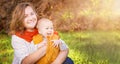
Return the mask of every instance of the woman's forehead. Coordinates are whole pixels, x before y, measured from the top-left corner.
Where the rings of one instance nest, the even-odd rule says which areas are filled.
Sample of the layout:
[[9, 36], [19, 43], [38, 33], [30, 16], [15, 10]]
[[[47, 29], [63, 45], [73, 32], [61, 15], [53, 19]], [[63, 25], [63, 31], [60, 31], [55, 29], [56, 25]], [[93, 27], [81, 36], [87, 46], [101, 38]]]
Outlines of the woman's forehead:
[[29, 13], [33, 12], [33, 11], [32, 7], [28, 6], [25, 8], [25, 14], [29, 14]]

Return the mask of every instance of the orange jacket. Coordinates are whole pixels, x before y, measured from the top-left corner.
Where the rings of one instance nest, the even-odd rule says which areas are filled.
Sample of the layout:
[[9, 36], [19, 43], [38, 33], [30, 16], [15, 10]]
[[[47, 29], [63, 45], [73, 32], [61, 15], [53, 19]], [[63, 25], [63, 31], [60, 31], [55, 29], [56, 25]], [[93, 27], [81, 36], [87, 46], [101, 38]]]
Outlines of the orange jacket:
[[[58, 34], [55, 32], [52, 36], [48, 36], [47, 38], [48, 40], [47, 44], [48, 43], [46, 54], [46, 55], [39, 59], [37, 63], [38, 64], [49, 64], [53, 62], [56, 58], [58, 55], [60, 51], [59, 47], [57, 47], [57, 48], [52, 46], [53, 42], [50, 40], [56, 40], [57, 39], [58, 41], [59, 37]], [[33, 39], [34, 44], [37, 44], [42, 42], [43, 40], [43, 38], [41, 34], [38, 34], [34, 36]]]

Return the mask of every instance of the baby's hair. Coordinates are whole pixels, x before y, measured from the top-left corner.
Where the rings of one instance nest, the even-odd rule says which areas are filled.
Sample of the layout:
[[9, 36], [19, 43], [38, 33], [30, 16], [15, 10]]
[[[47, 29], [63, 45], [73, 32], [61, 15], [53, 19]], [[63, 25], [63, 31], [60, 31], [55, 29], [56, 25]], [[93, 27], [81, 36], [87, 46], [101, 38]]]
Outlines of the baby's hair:
[[42, 18], [38, 20], [37, 26], [38, 28], [38, 24], [39, 25], [43, 22], [51, 22], [51, 23], [53, 22], [49, 19], [45, 18]]

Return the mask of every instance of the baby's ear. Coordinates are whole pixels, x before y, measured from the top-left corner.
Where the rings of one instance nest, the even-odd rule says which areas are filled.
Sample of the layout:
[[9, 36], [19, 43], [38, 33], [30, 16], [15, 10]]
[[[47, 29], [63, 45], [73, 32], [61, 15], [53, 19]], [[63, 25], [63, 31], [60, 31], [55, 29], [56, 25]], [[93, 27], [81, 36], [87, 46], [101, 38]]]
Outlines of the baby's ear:
[[41, 34], [40, 30], [38, 30], [38, 33]]

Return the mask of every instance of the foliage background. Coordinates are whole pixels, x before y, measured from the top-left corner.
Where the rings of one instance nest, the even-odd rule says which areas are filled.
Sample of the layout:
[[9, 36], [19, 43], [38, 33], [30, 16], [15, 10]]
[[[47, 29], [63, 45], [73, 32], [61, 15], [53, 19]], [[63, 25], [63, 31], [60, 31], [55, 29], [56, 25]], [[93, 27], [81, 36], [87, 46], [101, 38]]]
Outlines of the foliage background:
[[119, 21], [120, 13], [120, 6], [119, 4], [120, 0], [1, 0], [0, 3], [0, 32], [3, 28], [7, 33], [9, 30], [9, 26], [11, 18], [12, 12], [17, 4], [23, 2], [30, 2], [34, 5], [38, 15], [39, 15], [41, 19], [41, 17], [46, 17], [52, 19], [54, 22], [55, 27], [56, 25], [57, 30], [64, 31], [72, 31], [89, 30], [120, 30], [120, 19]]

